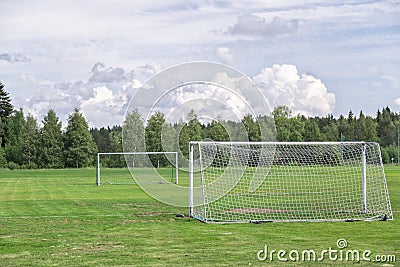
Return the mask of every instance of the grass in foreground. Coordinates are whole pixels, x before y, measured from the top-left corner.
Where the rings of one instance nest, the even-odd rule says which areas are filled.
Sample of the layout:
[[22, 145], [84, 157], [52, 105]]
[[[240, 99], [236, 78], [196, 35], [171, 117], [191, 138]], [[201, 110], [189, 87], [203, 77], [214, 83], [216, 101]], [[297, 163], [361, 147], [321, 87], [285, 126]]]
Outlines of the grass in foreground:
[[[362, 262], [329, 261], [327, 255], [324, 262], [301, 261], [297, 262], [279, 262], [275, 253], [273, 260], [259, 261], [256, 253], [267, 245], [269, 250], [313, 250], [320, 252], [325, 249], [337, 249], [336, 241], [340, 238], [346, 239], [348, 243], [347, 249], [363, 251], [372, 250], [371, 260], [377, 255], [395, 255], [400, 262], [400, 196], [400, 166], [391, 166], [386, 168], [386, 173], [395, 221], [380, 222], [328, 223], [286, 223], [207, 225], [192, 219], [174, 217], [178, 213], [187, 213], [187, 209], [172, 207], [155, 201], [134, 185], [108, 185], [96, 187], [94, 181], [95, 169], [69, 170], [0, 170], [0, 266], [7, 266], [181, 266], [288, 266], [352, 265], [361, 266], [382, 266], [382, 262]], [[386, 266], [397, 265], [393, 262], [386, 262]]]

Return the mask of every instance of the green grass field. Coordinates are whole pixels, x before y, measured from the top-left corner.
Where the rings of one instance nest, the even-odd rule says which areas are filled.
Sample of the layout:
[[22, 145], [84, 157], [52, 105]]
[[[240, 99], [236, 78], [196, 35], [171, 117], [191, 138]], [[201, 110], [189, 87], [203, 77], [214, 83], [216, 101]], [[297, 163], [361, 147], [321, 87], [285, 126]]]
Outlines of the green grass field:
[[[187, 214], [187, 208], [177, 208], [160, 203], [147, 196], [137, 185], [95, 185], [95, 169], [41, 170], [0, 170], [0, 266], [253, 266], [398, 266], [400, 261], [400, 166], [386, 166], [385, 170], [386, 174], [394, 217], [394, 221], [314, 223], [217, 224], [205, 224], [193, 219], [176, 217], [177, 212]], [[269, 251], [274, 250], [296, 251], [311, 250], [318, 252], [330, 249], [338, 249], [336, 243], [339, 238], [347, 239], [348, 247], [342, 250], [372, 251], [370, 259], [375, 261], [375, 256], [395, 256], [398, 262], [393, 262], [393, 257], [387, 262], [361, 262], [330, 260], [326, 254], [323, 262], [305, 261], [291, 262], [280, 262], [275, 252], [273, 260], [260, 261], [257, 257], [257, 252], [268, 246]]]

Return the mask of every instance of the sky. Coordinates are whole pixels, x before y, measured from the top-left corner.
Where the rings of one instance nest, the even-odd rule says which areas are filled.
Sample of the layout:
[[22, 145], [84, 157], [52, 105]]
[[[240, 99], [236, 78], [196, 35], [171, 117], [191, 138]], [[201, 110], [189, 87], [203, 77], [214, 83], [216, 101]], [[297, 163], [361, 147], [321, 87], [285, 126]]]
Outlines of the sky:
[[[195, 61], [209, 61], [228, 65], [245, 74], [258, 86], [272, 108], [282, 104], [288, 106], [294, 113], [308, 116], [345, 115], [351, 110], [358, 116], [361, 109], [364, 114], [375, 116], [378, 109], [388, 106], [396, 112], [400, 112], [400, 2], [396, 0], [301, 0], [185, 1], [164, 1], [156, 0], [136, 1], [116, 0], [112, 1], [68, 0], [0, 0], [2, 15], [0, 22], [0, 80], [11, 97], [15, 108], [21, 108], [41, 122], [49, 109], [54, 109], [64, 125], [70, 113], [77, 107], [82, 111], [91, 127], [121, 125], [131, 99], [147, 80], [160, 71], [175, 65]], [[182, 97], [186, 93], [179, 90], [177, 97]]]

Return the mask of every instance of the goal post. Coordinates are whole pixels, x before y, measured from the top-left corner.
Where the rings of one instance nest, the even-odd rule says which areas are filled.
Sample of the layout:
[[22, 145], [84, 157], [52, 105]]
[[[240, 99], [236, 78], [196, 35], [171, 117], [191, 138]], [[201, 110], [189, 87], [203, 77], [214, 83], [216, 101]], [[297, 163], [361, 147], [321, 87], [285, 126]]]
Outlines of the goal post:
[[189, 143], [189, 210], [190, 216], [208, 223], [291, 221], [347, 221], [370, 220], [389, 220], [393, 218], [379, 144], [372, 142], [228, 142], [194, 141]]
[[[140, 175], [141, 181], [148, 175], [154, 175], [154, 168], [158, 173], [161, 178], [157, 183], [173, 183], [178, 184], [179, 182], [178, 152], [109, 152], [111, 153], [104, 152], [102, 153], [97, 153], [96, 176], [96, 185], [107, 184], [136, 184], [137, 177], [135, 178], [133, 174]], [[154, 181], [154, 179], [149, 179], [149, 181]]]

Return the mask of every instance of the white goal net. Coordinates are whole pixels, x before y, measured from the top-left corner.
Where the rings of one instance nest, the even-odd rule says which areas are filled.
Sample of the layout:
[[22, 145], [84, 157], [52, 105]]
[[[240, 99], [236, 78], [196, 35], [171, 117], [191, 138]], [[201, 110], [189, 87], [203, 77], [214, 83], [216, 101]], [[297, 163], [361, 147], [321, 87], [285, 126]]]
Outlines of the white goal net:
[[96, 184], [121, 184], [154, 183], [173, 183], [178, 184], [178, 152], [116, 152], [114, 153], [98, 153], [97, 158], [97, 167]]
[[361, 142], [190, 142], [190, 185], [189, 194], [190, 216], [205, 222], [257, 222], [280, 221], [345, 221], [368, 220], [389, 220], [393, 219], [379, 145], [375, 143]]

